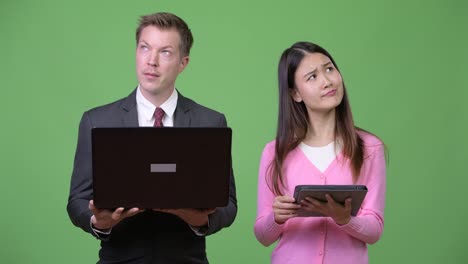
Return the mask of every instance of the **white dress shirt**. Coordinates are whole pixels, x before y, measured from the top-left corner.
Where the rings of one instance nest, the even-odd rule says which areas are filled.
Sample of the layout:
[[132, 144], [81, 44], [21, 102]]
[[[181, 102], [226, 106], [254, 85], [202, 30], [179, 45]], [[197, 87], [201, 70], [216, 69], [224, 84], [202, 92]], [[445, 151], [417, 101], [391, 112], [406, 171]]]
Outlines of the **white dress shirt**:
[[[153, 114], [156, 108], [153, 104], [144, 97], [140, 90], [140, 86], [138, 86], [136, 96], [137, 109], [138, 117], [138, 123], [140, 127], [152, 127], [154, 123], [155, 119]], [[174, 113], [177, 105], [178, 97], [178, 93], [175, 88], [171, 95], [164, 103], [159, 106], [164, 110], [165, 114], [162, 121], [164, 127], [173, 127], [174, 123]]]

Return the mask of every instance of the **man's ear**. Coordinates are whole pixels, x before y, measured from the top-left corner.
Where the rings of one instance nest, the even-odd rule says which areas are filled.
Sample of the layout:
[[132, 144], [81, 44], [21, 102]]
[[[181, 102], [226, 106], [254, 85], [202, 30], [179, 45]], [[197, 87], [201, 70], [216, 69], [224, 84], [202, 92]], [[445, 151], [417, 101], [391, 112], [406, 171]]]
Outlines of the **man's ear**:
[[181, 73], [185, 68], [188, 65], [189, 61], [189, 56], [185, 56], [181, 59], [179, 69], [179, 73]]
[[290, 89], [292, 98], [294, 98], [292, 99], [298, 103], [299, 103], [303, 101], [301, 96], [296, 88], [292, 88], [294, 89]]

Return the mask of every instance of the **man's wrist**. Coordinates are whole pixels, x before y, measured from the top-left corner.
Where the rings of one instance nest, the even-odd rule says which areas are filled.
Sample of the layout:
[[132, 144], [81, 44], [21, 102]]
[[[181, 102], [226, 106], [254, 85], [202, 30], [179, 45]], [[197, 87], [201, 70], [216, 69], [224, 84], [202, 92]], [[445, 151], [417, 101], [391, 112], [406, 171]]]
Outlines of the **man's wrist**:
[[207, 234], [209, 226], [209, 219], [206, 224], [202, 226], [195, 226], [189, 225], [192, 230], [195, 234], [199, 236], [203, 236]]
[[93, 215], [90, 220], [91, 228], [96, 232], [102, 234], [110, 234], [112, 227], [106, 228], [96, 226], [96, 219], [94, 215]]

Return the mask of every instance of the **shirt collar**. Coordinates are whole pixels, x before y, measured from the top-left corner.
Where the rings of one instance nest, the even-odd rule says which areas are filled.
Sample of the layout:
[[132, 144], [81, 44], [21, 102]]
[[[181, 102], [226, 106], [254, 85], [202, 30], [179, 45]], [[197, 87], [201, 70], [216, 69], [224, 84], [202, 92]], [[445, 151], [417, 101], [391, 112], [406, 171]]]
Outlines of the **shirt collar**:
[[[156, 106], [155, 106], [143, 96], [140, 90], [140, 86], [138, 86], [137, 91], [136, 97], [136, 101], [138, 106], [138, 108], [141, 112], [142, 116], [148, 121], [152, 120], [154, 112], [156, 108]], [[164, 103], [159, 106], [160, 107], [164, 110], [165, 114], [168, 118], [172, 118], [174, 114], [177, 105], [178, 97], [178, 93], [176, 89], [174, 89], [172, 94], [171, 95]]]

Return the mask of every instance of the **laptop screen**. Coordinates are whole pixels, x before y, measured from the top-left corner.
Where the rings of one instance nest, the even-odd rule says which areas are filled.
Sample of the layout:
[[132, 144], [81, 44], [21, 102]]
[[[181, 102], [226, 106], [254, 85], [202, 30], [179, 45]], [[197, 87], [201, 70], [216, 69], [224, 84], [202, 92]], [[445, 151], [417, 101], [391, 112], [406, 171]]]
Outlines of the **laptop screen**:
[[232, 132], [230, 128], [212, 127], [208, 128], [190, 127], [165, 127], [161, 128], [147, 127], [135, 127], [131, 128], [92, 128], [92, 159], [94, 200], [96, 207], [112, 209], [118, 207], [133, 208], [212, 208], [226, 206], [228, 202], [230, 177], [231, 173], [231, 144]]

